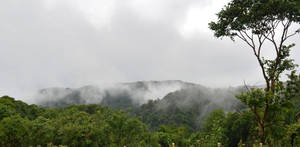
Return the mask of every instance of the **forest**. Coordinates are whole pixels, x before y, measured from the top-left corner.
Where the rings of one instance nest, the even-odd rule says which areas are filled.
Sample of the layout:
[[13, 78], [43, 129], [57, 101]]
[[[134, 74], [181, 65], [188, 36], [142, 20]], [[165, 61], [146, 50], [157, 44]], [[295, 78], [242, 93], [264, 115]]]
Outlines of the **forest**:
[[[21, 101], [17, 101], [12, 98], [4, 95], [0, 100], [0, 110], [1, 112], [0, 131], [1, 146], [42, 146], [57, 145], [80, 146], [162, 146], [166, 147], [174, 143], [178, 146], [214, 146], [217, 142], [217, 140], [226, 142], [227, 146], [239, 143], [243, 139], [251, 138], [251, 129], [254, 129], [254, 122], [250, 124], [252, 115], [246, 112], [238, 113], [230, 113], [226, 114], [221, 110], [217, 110], [211, 113], [205, 121], [202, 132], [188, 129], [188, 125], [191, 121], [181, 117], [175, 112], [169, 110], [168, 114], [178, 118], [174, 121], [174, 125], [161, 125], [156, 128], [150, 128], [147, 124], [142, 122], [142, 117], [130, 116], [126, 113], [120, 110], [115, 110], [95, 104], [85, 105], [71, 105], [67, 107], [59, 108], [44, 108], [33, 105], [28, 105]], [[149, 119], [156, 120], [156, 117], [147, 116], [149, 122]], [[142, 108], [146, 111], [152, 111], [151, 108]], [[186, 125], [180, 125], [181, 121], [186, 121]], [[190, 117], [190, 115], [185, 115], [185, 117]]]
[[[231, 0], [217, 15], [218, 19], [209, 23], [209, 28], [214, 32], [214, 36], [221, 39], [227, 37], [233, 41], [239, 40], [243, 42], [253, 54], [259, 68], [258, 73], [263, 77], [264, 85], [251, 86], [246, 83], [240, 87], [228, 89], [210, 89], [194, 84], [175, 81], [175, 83], [182, 85], [173, 92], [167, 93], [164, 97], [140, 99], [142, 95], [147, 95], [147, 83], [140, 82], [122, 84], [131, 89], [111, 89], [100, 92], [102, 101], [95, 101], [94, 96], [82, 95], [85, 91], [99, 93], [94, 87], [86, 87], [82, 89], [45, 89], [40, 91], [40, 95], [47, 98], [35, 104], [28, 104], [9, 96], [0, 96], [0, 146], [7, 147], [53, 147], [57, 146], [88, 147], [202, 147], [300, 147], [300, 77], [298, 66], [291, 57], [291, 50], [299, 47], [289, 41], [300, 33], [300, 4], [299, 0]], [[49, 92], [58, 93], [57, 90], [65, 95], [49, 100]], [[271, 57], [264, 54], [266, 50], [274, 53]], [[160, 81], [149, 84], [161, 85]], [[166, 81], [169, 85], [173, 81]]]
[[[147, 146], [168, 147], [174, 145], [180, 147], [215, 147], [219, 143], [226, 147], [259, 146], [260, 141], [255, 116], [245, 104], [241, 103], [230, 105], [231, 109], [227, 109], [212, 101], [213, 98], [207, 93], [207, 89], [196, 87], [186, 87], [186, 88], [167, 94], [163, 99], [150, 100], [146, 103], [139, 106], [133, 104], [131, 99], [122, 95], [118, 97], [108, 97], [114, 99], [109, 105], [99, 104], [69, 104], [68, 106], [54, 107], [46, 107], [42, 105], [28, 104], [8, 96], [4, 96], [0, 98], [0, 132], [1, 146], [9, 147], [26, 146], [107, 146], [117, 146], [142, 147]], [[291, 147], [296, 147], [300, 145], [300, 123], [298, 122], [300, 109], [299, 101], [300, 93], [300, 76], [292, 73], [287, 81], [282, 86], [280, 93], [287, 101], [281, 101], [285, 106], [272, 110], [280, 113], [276, 114], [276, 126], [273, 126], [269, 137], [276, 146]], [[248, 91], [244, 88], [237, 88], [234, 93], [243, 93], [236, 95], [238, 98]], [[232, 103], [236, 102], [227, 97], [222, 103], [226, 101]], [[61, 101], [57, 101], [55, 106], [60, 106]], [[252, 90], [259, 89], [254, 87]], [[216, 95], [221, 98], [222, 95]], [[225, 94], [224, 90], [221, 94]]]
[[[46, 108], [33, 104], [29, 105], [8, 96], [4, 96], [0, 98], [0, 132], [1, 146], [9, 147], [22, 146], [57, 146], [61, 145], [68, 146], [116, 146], [143, 147], [147, 146], [160, 147], [168, 147], [175, 143], [175, 146], [183, 147], [187, 146], [192, 147], [213, 147], [220, 143], [226, 147], [259, 145], [258, 130], [255, 119], [255, 115], [248, 110], [244, 105], [232, 112], [226, 112], [222, 109], [214, 110], [204, 117], [201, 124], [196, 124], [199, 120], [199, 107], [204, 107], [205, 103], [201, 105], [196, 105], [182, 108], [174, 103], [171, 104], [164, 109], [158, 109], [160, 101], [164, 101], [170, 98], [173, 103], [175, 97], [180, 104], [179, 94], [175, 92], [167, 96], [161, 100], [151, 100], [137, 108], [133, 109], [128, 108], [124, 110], [111, 108], [97, 104], [79, 105], [72, 104], [66, 107], [52, 108]], [[272, 132], [272, 141], [278, 146], [300, 146], [300, 123], [297, 123], [297, 115], [300, 111], [298, 103], [300, 100], [295, 97], [289, 100], [289, 107], [284, 108], [282, 113], [276, 122], [278, 124]], [[300, 97], [300, 77], [292, 74], [282, 90], [283, 94]]]

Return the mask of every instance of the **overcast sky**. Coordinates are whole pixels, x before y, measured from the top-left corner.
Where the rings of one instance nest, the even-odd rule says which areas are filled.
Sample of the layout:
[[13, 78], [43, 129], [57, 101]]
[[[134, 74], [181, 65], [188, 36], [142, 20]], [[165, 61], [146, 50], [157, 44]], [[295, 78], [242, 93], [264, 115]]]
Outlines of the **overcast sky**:
[[[28, 100], [38, 89], [50, 87], [77, 87], [92, 84], [123, 82], [130, 82], [142, 80], [180, 80], [197, 83], [212, 87], [226, 87], [240, 85], [245, 81], [250, 84], [263, 84], [258, 65], [250, 49], [240, 41], [234, 42], [228, 39], [221, 40], [214, 37], [207, 24], [211, 21], [216, 19], [215, 14], [230, 0], [25, 0], [1, 0], [0, 6], [0, 95], [10, 95], [19, 99]], [[300, 51], [295, 49], [292, 53], [296, 63], [300, 64]], [[292, 38], [300, 46], [299, 36]]]

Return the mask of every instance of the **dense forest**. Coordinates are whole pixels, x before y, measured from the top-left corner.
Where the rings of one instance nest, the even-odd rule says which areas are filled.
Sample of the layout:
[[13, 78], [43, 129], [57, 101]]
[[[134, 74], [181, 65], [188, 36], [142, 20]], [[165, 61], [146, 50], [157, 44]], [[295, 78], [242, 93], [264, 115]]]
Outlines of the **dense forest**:
[[[209, 103], [206, 101], [199, 101], [204, 104], [197, 106], [197, 102], [191, 100], [196, 105], [179, 105], [184, 99], [180, 99], [181, 94], [191, 93], [190, 89], [184, 89], [169, 94], [163, 99], [151, 100], [137, 108], [124, 110], [114, 109], [108, 107], [95, 104], [79, 105], [72, 104], [66, 107], [54, 108], [47, 108], [38, 106], [33, 104], [29, 105], [8, 96], [4, 96], [0, 98], [0, 132], [1, 146], [52, 146], [56, 145], [79, 146], [142, 146], [154, 146], [168, 147], [175, 143], [175, 146], [214, 147], [219, 142], [226, 147], [259, 145], [259, 140], [257, 134], [257, 129], [254, 115], [244, 106], [232, 112], [225, 112], [221, 109], [213, 111], [203, 118], [201, 125], [195, 123], [199, 121], [199, 114], [201, 107]], [[300, 125], [297, 121], [296, 114], [300, 112], [300, 109], [296, 107], [290, 107], [294, 109], [287, 109], [283, 116], [281, 126], [277, 128], [274, 137], [276, 137], [276, 144], [283, 146], [300, 146]], [[285, 89], [294, 92], [294, 96], [300, 97], [300, 84], [299, 77], [295, 76], [285, 84]], [[162, 105], [166, 107], [163, 109], [157, 107]], [[292, 103], [296, 105], [297, 99]], [[165, 102], [170, 100], [170, 104]]]
[[[180, 99], [184, 94], [191, 93], [190, 89], [183, 89], [169, 94], [162, 99], [151, 100], [137, 108], [121, 110], [111, 108], [97, 104], [78, 105], [72, 104], [66, 107], [54, 108], [47, 108], [35, 105], [29, 105], [8, 96], [4, 96], [0, 98], [0, 132], [1, 146], [9, 147], [18, 146], [52, 146], [56, 145], [77, 146], [134, 146], [168, 147], [175, 143], [175, 146], [214, 147], [219, 141], [224, 147], [247, 146], [259, 145], [259, 141], [255, 119], [255, 115], [246, 107], [240, 104], [240, 108], [231, 112], [227, 112], [221, 109], [212, 111], [206, 116], [200, 117], [203, 119], [201, 124], [196, 124], [200, 121], [198, 116], [202, 108], [210, 102], [206, 100], [196, 101], [192, 98], [188, 99]], [[300, 101], [296, 98], [300, 97], [300, 76], [292, 75], [282, 88], [287, 96], [294, 96], [291, 100], [289, 109], [285, 109], [278, 123], [280, 124], [272, 132], [273, 141], [279, 146], [300, 146], [300, 123], [297, 123], [297, 115], [300, 111], [299, 107], [295, 106]], [[183, 103], [183, 100], [190, 100], [195, 104], [179, 105]], [[200, 97], [202, 93], [198, 91], [196, 95]], [[161, 105], [165, 106], [164, 109], [160, 108]], [[197, 104], [201, 102], [201, 105]]]
[[[178, 117], [174, 120], [174, 124], [155, 126], [155, 130], [147, 125], [147, 121], [156, 122], [157, 118], [147, 114], [147, 120], [143, 123], [141, 117], [130, 116], [124, 112], [93, 104], [87, 105], [72, 105], [62, 108], [44, 108], [33, 105], [28, 105], [21, 101], [17, 101], [12, 98], [7, 96], [0, 97], [0, 132], [1, 146], [36, 146], [57, 145], [80, 146], [142, 146], [158, 146], [167, 147], [174, 143], [178, 146], [216, 146], [217, 142], [222, 142], [224, 146], [235, 146], [240, 142], [251, 144], [255, 143], [255, 122], [253, 122], [253, 117], [250, 113], [246, 111], [231, 113], [226, 113], [221, 110], [214, 111], [206, 118], [201, 131], [192, 130], [193, 124], [192, 116], [187, 113], [184, 115], [174, 115], [172, 110], [168, 110], [169, 117]], [[182, 121], [186, 121], [185, 125], [176, 125], [183, 122]], [[290, 136], [286, 136], [286, 141], [289, 142]], [[154, 104], [151, 100], [148, 105]], [[150, 107], [147, 111], [151, 111]]]

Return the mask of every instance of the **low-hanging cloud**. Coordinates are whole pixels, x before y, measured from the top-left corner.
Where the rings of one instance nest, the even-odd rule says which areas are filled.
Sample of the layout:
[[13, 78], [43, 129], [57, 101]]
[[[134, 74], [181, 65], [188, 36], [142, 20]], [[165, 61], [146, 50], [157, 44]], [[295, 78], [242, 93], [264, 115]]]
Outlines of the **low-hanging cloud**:
[[66, 106], [72, 104], [101, 104], [110, 106], [114, 104], [114, 103], [106, 104], [105, 101], [111, 99], [115, 99], [116, 101], [115, 103], [121, 103], [118, 101], [125, 99], [131, 101], [133, 104], [138, 106], [146, 103], [150, 100], [161, 99], [169, 93], [175, 91], [192, 87], [199, 86], [195, 84], [178, 81], [138, 81], [140, 82], [127, 83], [104, 84], [100, 86], [95, 86], [91, 85], [78, 88], [60, 88], [56, 87], [39, 90], [39, 92], [35, 94], [34, 99], [35, 104], [47, 107], [61, 107]]

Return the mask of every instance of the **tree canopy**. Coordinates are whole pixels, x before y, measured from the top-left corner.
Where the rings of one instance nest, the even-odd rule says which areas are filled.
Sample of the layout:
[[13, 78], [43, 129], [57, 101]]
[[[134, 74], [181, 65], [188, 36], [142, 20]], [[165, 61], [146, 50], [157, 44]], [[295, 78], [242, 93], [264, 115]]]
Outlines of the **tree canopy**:
[[[297, 66], [293, 61], [295, 60], [289, 58], [290, 54], [290, 49], [296, 45], [294, 44], [287, 44], [288, 39], [300, 32], [300, 28], [293, 29], [292, 25], [299, 27], [299, 25], [293, 25], [296, 24], [300, 24], [300, 20], [299, 1], [295, 0], [232, 0], [217, 14], [218, 18], [218, 21], [209, 23], [209, 28], [213, 30], [216, 37], [230, 37], [233, 41], [237, 38], [245, 42], [252, 50], [260, 66], [262, 75], [265, 81], [265, 89], [248, 89], [248, 92], [240, 94], [237, 98], [239, 99], [250, 108], [251, 112], [255, 115], [255, 119], [258, 126], [258, 133], [261, 142], [265, 143], [265, 139], [270, 146], [275, 138], [282, 137], [278, 134], [273, 131], [283, 129], [280, 127], [284, 119], [285, 113], [289, 108], [292, 109], [296, 106], [292, 101], [296, 98], [290, 95], [280, 78], [283, 72], [294, 70]], [[269, 58], [261, 52], [266, 49], [271, 49], [276, 57]], [[271, 47], [265, 45], [267, 42], [271, 44]]]

